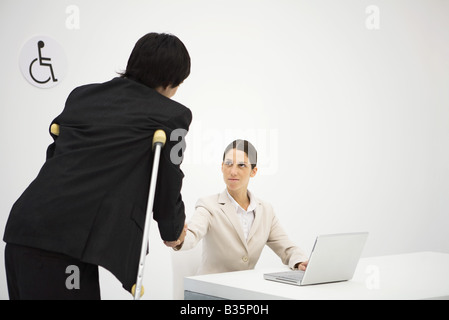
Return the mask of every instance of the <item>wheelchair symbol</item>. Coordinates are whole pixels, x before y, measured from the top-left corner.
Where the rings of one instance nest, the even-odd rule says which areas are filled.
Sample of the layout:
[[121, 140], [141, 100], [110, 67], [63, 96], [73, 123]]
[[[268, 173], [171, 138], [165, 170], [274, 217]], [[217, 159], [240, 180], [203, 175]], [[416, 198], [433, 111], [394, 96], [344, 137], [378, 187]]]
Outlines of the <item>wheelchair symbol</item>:
[[21, 49], [19, 57], [19, 64], [20, 70], [25, 80], [35, 87], [43, 89], [51, 88], [62, 83], [67, 73], [68, 67], [67, 58], [64, 49], [55, 39], [44, 35], [38, 35], [26, 41]]
[[[37, 43], [38, 51], [38, 58], [35, 58], [31, 63], [29, 67], [29, 73], [31, 77], [35, 82], [41, 84], [45, 84], [51, 80], [54, 82], [59, 81], [55, 78], [52, 64], [50, 63], [52, 58], [42, 57], [42, 53], [41, 50], [45, 45], [45, 43], [41, 40]], [[38, 80], [33, 74], [34, 66], [36, 62], [39, 62], [39, 65], [45, 67], [49, 67], [51, 75], [51, 78], [49, 75], [48, 79], [44, 80]]]

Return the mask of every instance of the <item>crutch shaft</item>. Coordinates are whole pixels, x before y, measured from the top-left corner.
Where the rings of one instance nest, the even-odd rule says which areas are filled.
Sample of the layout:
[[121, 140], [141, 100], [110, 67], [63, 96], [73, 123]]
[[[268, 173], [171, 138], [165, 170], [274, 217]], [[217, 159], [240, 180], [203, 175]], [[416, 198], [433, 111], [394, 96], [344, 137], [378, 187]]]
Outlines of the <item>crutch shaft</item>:
[[154, 158], [149, 190], [148, 202], [147, 207], [147, 213], [145, 218], [144, 231], [142, 241], [140, 256], [137, 275], [136, 283], [133, 292], [135, 300], [140, 300], [141, 296], [143, 292], [142, 287], [146, 255], [148, 248], [149, 235], [151, 222], [153, 218], [153, 208], [155, 192], [157, 181], [158, 171], [160, 159], [161, 151], [162, 148], [165, 144], [166, 138], [164, 130], [157, 130], [153, 137], [153, 142]]
[[[135, 293], [135, 299], [139, 301], [141, 294], [141, 289], [142, 285], [146, 254], [148, 247], [149, 232], [151, 221], [153, 218], [153, 213], [152, 209], [154, 200], [155, 188], [157, 180], [157, 174], [159, 165], [159, 161], [161, 146], [162, 145], [156, 144], [154, 155], [154, 160], [153, 165], [152, 176], [150, 184], [150, 190], [148, 203], [148, 207], [150, 211], [148, 211], [145, 220], [144, 231], [139, 263], [137, 279]], [[150, 215], [148, 216], [148, 212]]]

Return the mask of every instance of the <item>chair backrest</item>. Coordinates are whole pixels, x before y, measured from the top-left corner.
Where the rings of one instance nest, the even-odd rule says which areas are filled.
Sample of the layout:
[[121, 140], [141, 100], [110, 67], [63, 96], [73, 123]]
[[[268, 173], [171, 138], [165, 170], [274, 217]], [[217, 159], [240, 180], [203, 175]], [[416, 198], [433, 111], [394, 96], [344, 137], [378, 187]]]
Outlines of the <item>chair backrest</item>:
[[173, 279], [173, 299], [178, 300], [184, 299], [184, 277], [195, 276], [201, 263], [202, 247], [202, 240], [193, 249], [184, 251], [174, 251], [171, 253], [172, 257]]

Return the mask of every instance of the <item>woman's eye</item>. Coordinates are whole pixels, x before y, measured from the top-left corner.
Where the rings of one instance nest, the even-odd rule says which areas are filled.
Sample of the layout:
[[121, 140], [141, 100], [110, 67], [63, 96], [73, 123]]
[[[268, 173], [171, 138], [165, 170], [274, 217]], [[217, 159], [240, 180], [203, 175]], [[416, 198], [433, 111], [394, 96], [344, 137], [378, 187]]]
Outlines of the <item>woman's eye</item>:
[[239, 164], [239, 167], [244, 168], [246, 167], [246, 164]]

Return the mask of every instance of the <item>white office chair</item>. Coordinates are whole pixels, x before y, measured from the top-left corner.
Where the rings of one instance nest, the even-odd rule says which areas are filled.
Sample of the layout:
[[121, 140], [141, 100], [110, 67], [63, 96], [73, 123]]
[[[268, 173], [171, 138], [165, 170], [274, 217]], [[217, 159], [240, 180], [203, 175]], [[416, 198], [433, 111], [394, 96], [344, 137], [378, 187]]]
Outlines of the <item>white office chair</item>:
[[172, 251], [171, 256], [172, 254], [173, 282], [173, 299], [178, 300], [184, 300], [184, 277], [195, 276], [199, 267], [201, 263], [202, 247], [202, 240], [197, 245], [197, 246], [190, 250], [182, 251]]

